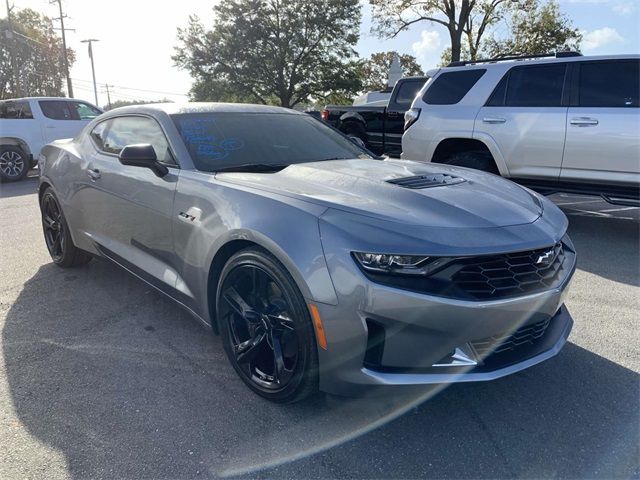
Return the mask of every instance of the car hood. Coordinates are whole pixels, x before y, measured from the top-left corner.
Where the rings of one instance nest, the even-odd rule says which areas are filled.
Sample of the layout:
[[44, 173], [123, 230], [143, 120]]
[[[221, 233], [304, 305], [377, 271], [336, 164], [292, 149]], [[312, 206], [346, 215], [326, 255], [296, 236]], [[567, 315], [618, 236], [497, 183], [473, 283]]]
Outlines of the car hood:
[[[498, 176], [470, 169], [429, 163], [422, 163], [403, 160], [379, 160], [353, 159], [315, 162], [293, 165], [275, 173], [262, 173], [232, 172], [216, 174], [216, 179], [259, 189], [312, 202], [332, 208], [406, 224], [440, 227], [500, 227], [533, 223], [542, 213], [542, 204], [531, 192]], [[409, 183], [419, 175], [429, 186], [422, 188], [409, 188], [403, 185], [405, 178]]]

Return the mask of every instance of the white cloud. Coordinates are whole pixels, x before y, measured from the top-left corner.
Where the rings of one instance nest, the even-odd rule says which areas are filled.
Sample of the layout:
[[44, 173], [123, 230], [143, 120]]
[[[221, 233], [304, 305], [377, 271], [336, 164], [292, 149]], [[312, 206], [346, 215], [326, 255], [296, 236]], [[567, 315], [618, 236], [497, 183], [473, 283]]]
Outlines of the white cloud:
[[427, 64], [433, 63], [433, 57], [437, 52], [438, 56], [441, 49], [441, 39], [438, 31], [424, 30], [421, 33], [421, 37], [420, 41], [414, 42], [412, 45], [412, 50], [420, 63]]
[[583, 43], [582, 45], [584, 50], [594, 50], [606, 45], [613, 43], [623, 42], [624, 40], [620, 34], [613, 28], [609, 27], [605, 27], [587, 32], [583, 32]]
[[623, 2], [621, 3], [616, 4], [611, 8], [614, 12], [622, 15], [626, 15], [631, 13], [635, 10], [635, 6], [633, 3], [629, 2]]

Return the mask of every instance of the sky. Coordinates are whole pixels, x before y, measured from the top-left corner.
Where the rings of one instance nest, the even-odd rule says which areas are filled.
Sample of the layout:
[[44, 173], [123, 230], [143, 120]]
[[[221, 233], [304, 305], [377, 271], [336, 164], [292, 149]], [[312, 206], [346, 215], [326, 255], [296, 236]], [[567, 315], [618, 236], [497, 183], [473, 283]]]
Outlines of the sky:
[[[111, 100], [154, 100], [165, 98], [175, 101], [185, 101], [192, 82], [189, 73], [176, 69], [171, 58], [176, 43], [177, 28], [186, 26], [189, 15], [196, 14], [207, 24], [212, 24], [214, 0], [181, 0], [173, 3], [155, 0], [62, 0], [66, 16], [65, 27], [76, 30], [67, 32], [67, 45], [76, 50], [78, 58], [71, 71], [75, 97], [94, 103], [91, 68], [86, 45], [80, 41], [89, 38], [100, 39], [93, 48], [98, 89], [98, 103], [102, 106], [107, 103], [105, 84], [110, 84]], [[586, 55], [629, 53], [640, 53], [640, 0], [560, 0], [561, 9], [584, 34], [582, 52]], [[445, 27], [424, 22], [416, 25], [392, 39], [383, 40], [370, 33], [371, 13], [367, 2], [363, 0], [363, 20], [360, 40], [356, 48], [361, 57], [366, 57], [375, 52], [393, 50], [414, 55], [425, 70], [438, 66], [441, 53], [450, 43]], [[12, 0], [12, 5], [18, 9], [28, 7], [52, 17], [58, 17], [57, 4], [50, 4], [49, 0]], [[6, 17], [5, 1], [0, 6], [0, 17]]]

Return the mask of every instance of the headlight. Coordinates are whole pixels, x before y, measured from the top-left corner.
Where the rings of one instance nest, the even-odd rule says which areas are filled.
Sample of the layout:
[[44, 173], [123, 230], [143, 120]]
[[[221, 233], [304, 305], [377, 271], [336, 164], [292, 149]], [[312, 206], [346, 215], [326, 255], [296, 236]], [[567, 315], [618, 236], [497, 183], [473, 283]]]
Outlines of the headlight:
[[353, 252], [353, 256], [359, 264], [365, 271], [373, 273], [381, 273], [401, 275], [418, 275], [425, 276], [430, 274], [450, 260], [450, 258], [407, 255], [380, 254], [375, 253]]

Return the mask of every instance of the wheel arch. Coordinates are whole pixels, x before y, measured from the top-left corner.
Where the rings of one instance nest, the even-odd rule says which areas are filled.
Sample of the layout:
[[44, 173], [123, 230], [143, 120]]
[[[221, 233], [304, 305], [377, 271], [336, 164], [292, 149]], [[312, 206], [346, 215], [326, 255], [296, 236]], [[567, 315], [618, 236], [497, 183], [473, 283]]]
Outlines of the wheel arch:
[[28, 143], [24, 140], [18, 137], [12, 137], [6, 136], [8, 137], [0, 137], [0, 146], [16, 146], [22, 149], [27, 156], [31, 156], [32, 154], [31, 150], [29, 147]]
[[474, 151], [482, 151], [488, 153], [491, 157], [498, 170], [502, 176], [509, 176], [508, 168], [496, 144], [492, 140], [464, 137], [450, 137], [441, 140], [437, 145], [431, 159], [432, 163], [444, 163], [451, 155], [459, 153]]
[[322, 265], [316, 265], [314, 271], [303, 273], [294, 259], [295, 253], [286, 251], [273, 240], [260, 232], [250, 231], [234, 232], [217, 248], [212, 257], [207, 275], [206, 286], [207, 308], [213, 331], [219, 334], [219, 327], [217, 321], [215, 307], [215, 297], [222, 270], [229, 259], [238, 252], [244, 249], [252, 247], [262, 250], [276, 258], [290, 275], [304, 298], [308, 300], [333, 303], [337, 302], [331, 281], [327, 270], [326, 274], [330, 285], [331, 292], [326, 292], [327, 288], [320, 288], [324, 295], [319, 298], [318, 288], [309, 285], [320, 276], [313, 276], [318, 268], [326, 268], [326, 263], [322, 262]]

